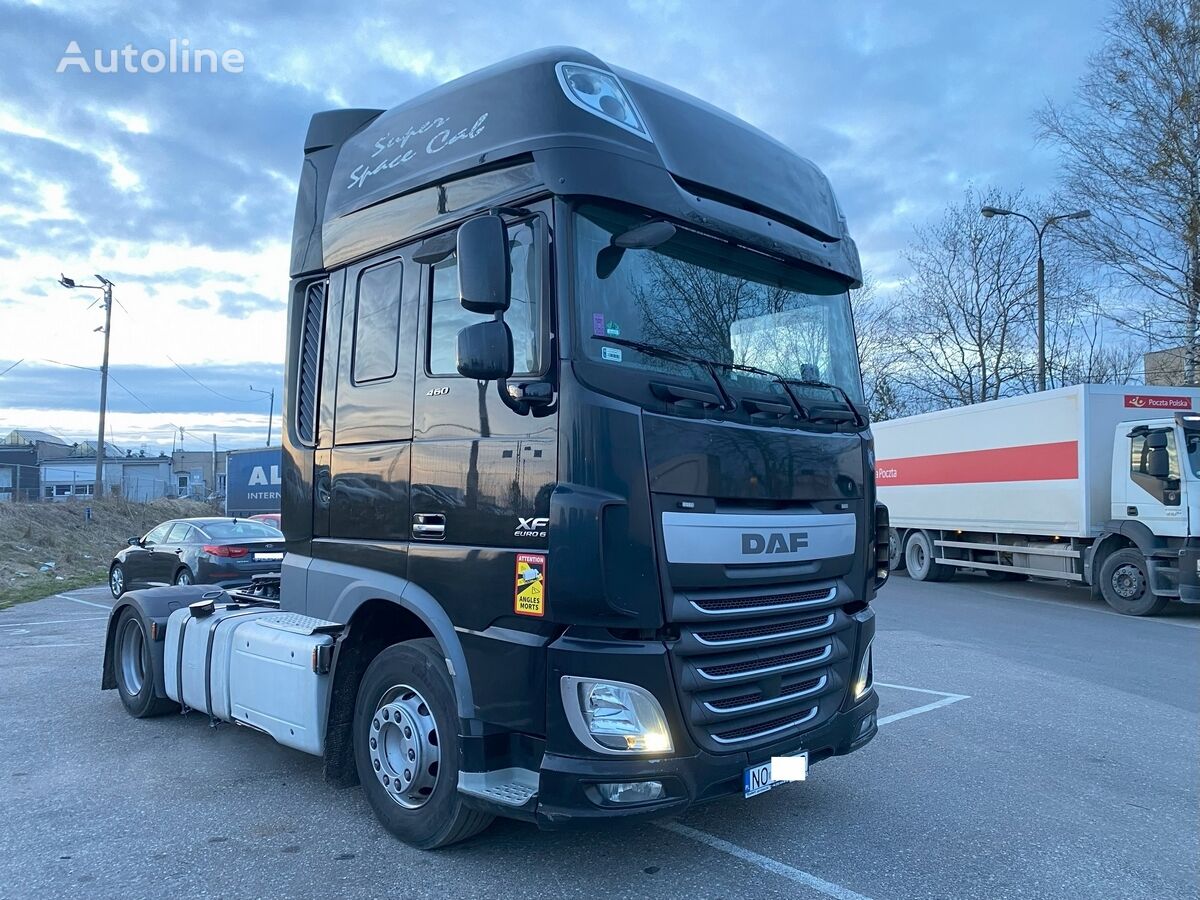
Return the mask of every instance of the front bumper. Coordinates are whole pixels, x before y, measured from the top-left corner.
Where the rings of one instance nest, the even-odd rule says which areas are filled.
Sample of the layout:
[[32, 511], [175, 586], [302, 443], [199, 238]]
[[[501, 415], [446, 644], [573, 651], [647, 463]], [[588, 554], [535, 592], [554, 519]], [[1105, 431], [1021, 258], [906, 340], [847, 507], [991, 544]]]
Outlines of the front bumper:
[[1179, 553], [1179, 598], [1181, 602], [1200, 604], [1200, 558], [1200, 545], [1193, 539]]
[[[832, 756], [844, 755], [865, 746], [877, 733], [878, 696], [872, 689], [858, 705], [839, 713], [819, 728], [752, 751], [719, 755], [697, 750], [693, 755], [632, 759], [603, 759], [571, 757], [547, 752], [542, 760], [538, 796], [534, 816], [538, 826], [547, 829], [634, 816], [648, 817], [680, 813], [695, 804], [743, 793], [743, 772], [748, 766], [806, 749], [810, 765]], [[618, 804], [602, 801], [595, 785], [607, 782], [633, 782], [649, 780], [662, 782], [666, 795], [662, 800], [637, 804]]]

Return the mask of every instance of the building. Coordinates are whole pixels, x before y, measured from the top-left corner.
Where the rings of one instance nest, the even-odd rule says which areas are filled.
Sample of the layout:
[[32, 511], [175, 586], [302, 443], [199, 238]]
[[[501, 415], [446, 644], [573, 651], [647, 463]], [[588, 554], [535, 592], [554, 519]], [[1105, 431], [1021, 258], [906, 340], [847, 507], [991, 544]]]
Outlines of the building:
[[1146, 353], [1143, 357], [1146, 384], [1164, 386], [1188, 386], [1194, 383], [1188, 375], [1186, 347], [1176, 347]]
[[34, 445], [16, 445], [0, 443], [0, 502], [11, 502], [15, 500], [36, 500], [40, 495], [40, 472], [37, 449]]
[[31, 447], [35, 449], [38, 460], [65, 457], [71, 455], [75, 446], [58, 437], [39, 430], [21, 428], [10, 431], [3, 439], [4, 446]]
[[[119, 494], [133, 500], [146, 501], [172, 494], [171, 459], [164, 455], [153, 457], [125, 455], [104, 458], [104, 480], [110, 494]], [[43, 499], [56, 500], [95, 496], [95, 456], [71, 456], [40, 461], [40, 491]]]
[[[171, 465], [174, 495], [180, 497], [189, 497], [202, 500], [211, 497], [224, 497], [226, 485], [227, 459], [227, 452], [177, 450], [172, 454]], [[214, 474], [214, 462], [216, 469]]]

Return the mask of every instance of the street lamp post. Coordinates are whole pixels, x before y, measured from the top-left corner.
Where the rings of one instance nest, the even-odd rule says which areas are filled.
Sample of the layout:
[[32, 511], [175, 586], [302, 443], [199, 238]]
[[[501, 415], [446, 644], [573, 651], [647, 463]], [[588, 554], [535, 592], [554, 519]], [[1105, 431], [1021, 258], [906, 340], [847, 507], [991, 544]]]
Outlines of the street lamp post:
[[105, 314], [105, 323], [103, 327], [104, 341], [101, 376], [98, 437], [96, 451], [96, 463], [94, 497], [104, 497], [105, 423], [110, 342], [113, 282], [98, 273], [95, 277], [102, 283], [98, 285], [80, 284], [60, 273], [59, 283], [70, 289], [88, 289], [101, 291]]
[[1037, 239], [1037, 313], [1038, 391], [1046, 391], [1046, 358], [1045, 305], [1043, 239], [1046, 229], [1059, 222], [1065, 220], [1090, 218], [1090, 210], [1082, 210], [1066, 214], [1048, 216], [1040, 226], [1030, 217], [1018, 212], [990, 206], [983, 206], [980, 213], [986, 218], [997, 216], [1016, 216], [1029, 222], [1035, 231]]
[[270, 399], [266, 445], [269, 448], [271, 441], [273, 414], [274, 390], [269, 390], [255, 389], [251, 384], [249, 387], [250, 391], [269, 395]]

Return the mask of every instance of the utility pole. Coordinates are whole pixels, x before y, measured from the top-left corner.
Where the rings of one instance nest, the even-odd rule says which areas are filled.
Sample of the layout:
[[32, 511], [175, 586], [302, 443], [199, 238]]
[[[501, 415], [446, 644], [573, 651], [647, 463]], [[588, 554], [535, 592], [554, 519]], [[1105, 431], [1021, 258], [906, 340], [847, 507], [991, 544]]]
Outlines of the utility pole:
[[102, 283], [98, 285], [86, 285], [80, 284], [60, 273], [59, 283], [70, 289], [78, 288], [102, 291], [102, 301], [105, 311], [105, 323], [103, 327], [104, 344], [101, 373], [98, 438], [96, 449], [96, 462], [94, 496], [103, 497], [105, 493], [104, 484], [105, 430], [110, 343], [113, 282], [98, 273], [95, 277]]
[[218, 482], [217, 471], [217, 460], [218, 456], [217, 445], [217, 436], [214, 432], [212, 435], [212, 469], [213, 475], [212, 484], [209, 492], [210, 495], [215, 494]]
[[1060, 221], [1086, 219], [1091, 216], [1090, 210], [1082, 210], [1070, 213], [1048, 216], [1040, 226], [1035, 220], [1024, 214], [992, 206], [984, 206], [980, 213], [986, 218], [997, 216], [1016, 216], [1028, 222], [1035, 229], [1037, 245], [1037, 381], [1039, 391], [1046, 391], [1046, 339], [1043, 240], [1046, 230]]
[[249, 387], [250, 391], [262, 394], [269, 394], [270, 400], [266, 444], [265, 446], [270, 447], [272, 430], [273, 414], [274, 392], [273, 388], [269, 391], [254, 388], [251, 384]]

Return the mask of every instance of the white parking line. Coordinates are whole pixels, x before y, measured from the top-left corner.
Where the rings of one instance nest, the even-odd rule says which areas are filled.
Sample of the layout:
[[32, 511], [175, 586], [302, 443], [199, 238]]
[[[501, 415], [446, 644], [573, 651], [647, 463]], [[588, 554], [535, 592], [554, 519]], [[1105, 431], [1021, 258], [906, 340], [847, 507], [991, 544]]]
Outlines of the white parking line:
[[23, 644], [0, 646], [0, 650], [27, 649], [42, 649], [51, 648], [80, 647], [85, 645], [78, 643], [44, 643], [40, 644]]
[[24, 628], [47, 625], [68, 624], [78, 622], [99, 621], [106, 620], [109, 616], [88, 616], [62, 620], [50, 620], [35, 622], [11, 623], [0, 623], [0, 628]]
[[1166, 625], [1193, 630], [1200, 630], [1200, 623], [1180, 621], [1159, 617], [1128, 616], [1105, 607], [1086, 605], [1083, 601], [1077, 602], [1070, 598], [1056, 599], [1009, 593], [977, 587], [973, 585], [969, 589], [987, 596], [1003, 599], [1014, 600], [1075, 609], [1085, 612], [1129, 620]]
[[107, 610], [111, 610], [113, 605], [98, 603], [62, 594], [55, 594], [54, 598], [62, 599], [81, 604]]
[[863, 895], [844, 887], [711, 835], [677, 822], [655, 823], [663, 829], [711, 847], [797, 883], [805, 885], [825, 895], [843, 900], [870, 900]]
[[[721, 851], [765, 870], [805, 885], [826, 895], [841, 900], [869, 900], [865, 896], [854, 891], [707, 833], [676, 822], [655, 822], [658, 827]], [[875, 682], [875, 686], [908, 691], [935, 696], [941, 698], [929, 704], [883, 717], [878, 720], [878, 726], [934, 710], [970, 698], [970, 696], [892, 683]]]
[[915, 692], [940, 697], [937, 701], [918, 707], [906, 710], [880, 718], [877, 723], [879, 726], [924, 713], [970, 698], [970, 696], [890, 683], [875, 682], [875, 687], [881, 687]]

